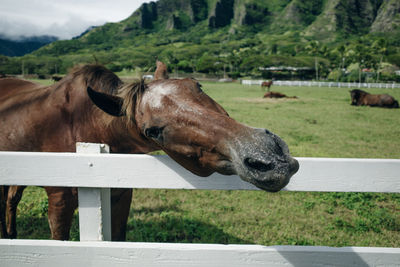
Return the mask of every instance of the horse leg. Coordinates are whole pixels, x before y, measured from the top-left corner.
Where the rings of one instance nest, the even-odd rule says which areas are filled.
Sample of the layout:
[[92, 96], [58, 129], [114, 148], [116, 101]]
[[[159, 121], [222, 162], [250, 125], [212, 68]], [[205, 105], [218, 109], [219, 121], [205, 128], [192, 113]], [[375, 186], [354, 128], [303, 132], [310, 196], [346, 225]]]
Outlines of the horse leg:
[[10, 186], [8, 190], [6, 207], [7, 209], [7, 232], [8, 238], [14, 239], [17, 237], [16, 220], [17, 207], [22, 197], [23, 192], [26, 187], [27, 186]]
[[48, 218], [51, 234], [52, 239], [59, 240], [68, 240], [73, 216], [74, 212], [78, 205], [77, 190], [76, 188], [54, 187], [45, 187], [48, 197]]
[[0, 238], [8, 238], [8, 236], [6, 226], [6, 209], [8, 186], [0, 186], [0, 227], [1, 231], [0, 234]]
[[115, 241], [126, 241], [126, 229], [130, 206], [132, 198], [132, 189], [111, 189], [111, 207], [112, 240]]

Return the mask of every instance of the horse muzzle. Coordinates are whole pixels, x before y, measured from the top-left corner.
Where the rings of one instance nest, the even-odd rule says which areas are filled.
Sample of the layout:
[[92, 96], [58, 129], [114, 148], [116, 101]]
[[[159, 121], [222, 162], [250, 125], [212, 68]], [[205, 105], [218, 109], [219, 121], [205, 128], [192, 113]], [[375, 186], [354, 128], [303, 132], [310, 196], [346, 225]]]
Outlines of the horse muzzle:
[[249, 182], [262, 189], [271, 192], [276, 192], [282, 189], [289, 183], [290, 179], [299, 169], [299, 164], [297, 160], [290, 156], [288, 147], [284, 141], [276, 135], [267, 130], [259, 129], [253, 129], [250, 133], [244, 136], [241, 136], [240, 140], [236, 140], [235, 144], [232, 148], [232, 153], [234, 156], [232, 161], [237, 174], [245, 181]]

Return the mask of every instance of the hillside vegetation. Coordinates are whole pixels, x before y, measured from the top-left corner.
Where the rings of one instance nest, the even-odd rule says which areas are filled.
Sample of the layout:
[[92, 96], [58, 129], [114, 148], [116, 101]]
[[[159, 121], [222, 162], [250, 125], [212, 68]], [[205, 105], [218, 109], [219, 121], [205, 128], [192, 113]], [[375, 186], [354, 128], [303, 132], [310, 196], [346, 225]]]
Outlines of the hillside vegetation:
[[[170, 70], [190, 73], [197, 72], [222, 76], [226, 74], [234, 78], [249, 76], [269, 78], [294, 78], [313, 79], [328, 78], [334, 80], [396, 80], [393, 72], [400, 63], [400, 2], [396, 0], [262, 0], [160, 0], [156, 2], [145, 3], [128, 18], [118, 23], [108, 23], [100, 27], [92, 28], [77, 38], [70, 40], [53, 42], [29, 55], [19, 58], [0, 57], [0, 72], [17, 74], [22, 73], [36, 73], [43, 74], [64, 73], [72, 66], [79, 63], [100, 62], [116, 72], [138, 70], [145, 72], [153, 69], [155, 56], [169, 64]], [[291, 71], [283, 70], [276, 74], [264, 69], [273, 66], [303, 67], [303, 70]], [[360, 69], [369, 69], [370, 74], [364, 73], [359, 75]]]

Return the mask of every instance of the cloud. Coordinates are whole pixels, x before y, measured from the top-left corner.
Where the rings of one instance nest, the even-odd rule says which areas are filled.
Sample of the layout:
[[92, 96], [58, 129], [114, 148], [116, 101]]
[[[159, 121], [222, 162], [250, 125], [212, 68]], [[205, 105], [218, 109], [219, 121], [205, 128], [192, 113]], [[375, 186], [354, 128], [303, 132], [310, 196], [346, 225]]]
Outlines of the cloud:
[[43, 24], [27, 23], [16, 20], [12, 20], [0, 19], [0, 24], [1, 34], [10, 38], [16, 40], [22, 36], [27, 37], [32, 36], [47, 35], [56, 36], [61, 39], [69, 39], [73, 37], [78, 35], [84, 31], [89, 27], [95, 25], [101, 25], [106, 22], [100, 20], [96, 21], [88, 21], [82, 20], [79, 16], [75, 16], [71, 15], [65, 22], [59, 23], [55, 22], [48, 24]]
[[120, 21], [128, 17], [143, 3], [150, 1], [136, 0], [66, 0], [62, 1], [46, 0], [2, 0], [2, 7], [0, 10], [0, 35], [4, 35], [16, 39], [20, 36], [51, 35], [59, 37], [61, 39], [69, 39], [80, 34], [89, 27], [101, 25], [107, 22], [115, 22]]

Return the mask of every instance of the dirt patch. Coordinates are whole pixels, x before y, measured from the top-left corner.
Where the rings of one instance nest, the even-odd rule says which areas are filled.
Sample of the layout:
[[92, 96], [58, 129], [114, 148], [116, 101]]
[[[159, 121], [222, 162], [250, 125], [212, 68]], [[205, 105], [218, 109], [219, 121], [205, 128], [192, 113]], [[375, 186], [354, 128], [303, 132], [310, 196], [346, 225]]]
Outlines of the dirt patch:
[[235, 101], [240, 102], [258, 103], [278, 103], [292, 101], [296, 101], [296, 99], [285, 99], [283, 98], [279, 99], [273, 98], [275, 99], [269, 98], [234, 98]]

